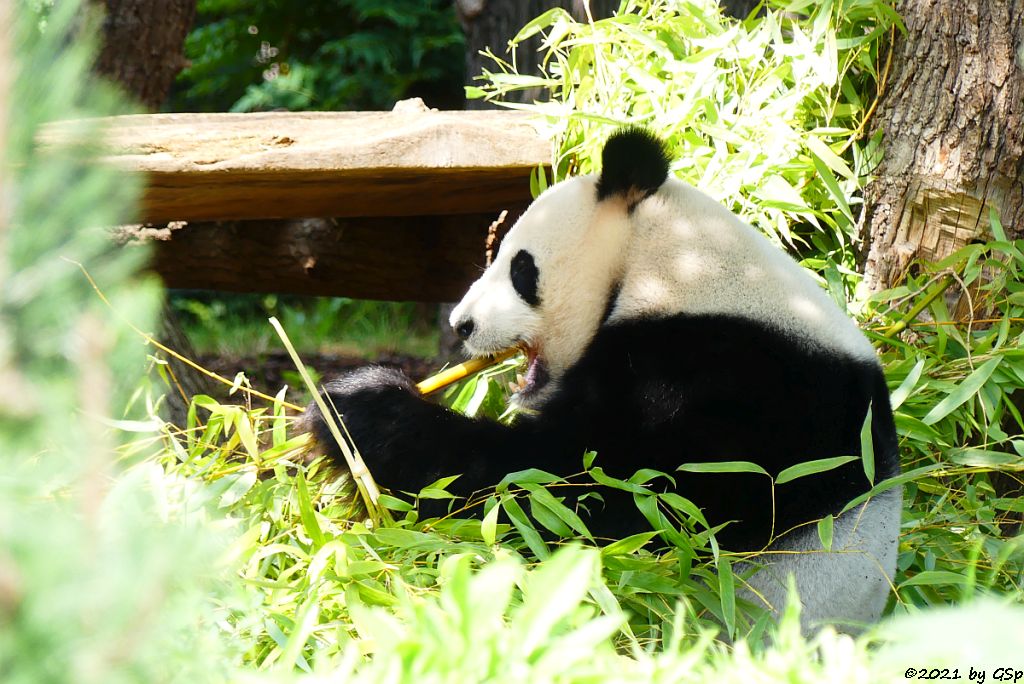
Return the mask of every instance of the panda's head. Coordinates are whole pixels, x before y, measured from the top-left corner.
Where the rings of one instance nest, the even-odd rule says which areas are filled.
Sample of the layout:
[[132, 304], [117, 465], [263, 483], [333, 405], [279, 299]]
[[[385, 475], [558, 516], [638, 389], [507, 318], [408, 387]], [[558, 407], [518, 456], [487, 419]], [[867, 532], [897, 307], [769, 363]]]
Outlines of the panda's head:
[[535, 200], [505, 237], [492, 264], [472, 286], [451, 314], [450, 323], [472, 356], [483, 356], [521, 345], [527, 352], [528, 364], [524, 383], [514, 399], [523, 407], [541, 403], [565, 371], [579, 358], [607, 315], [620, 280], [630, 237], [630, 215], [637, 204], [656, 192], [667, 178], [670, 160], [661, 141], [642, 129], [628, 128], [614, 133], [603, 148], [601, 176], [581, 176], [556, 184]]

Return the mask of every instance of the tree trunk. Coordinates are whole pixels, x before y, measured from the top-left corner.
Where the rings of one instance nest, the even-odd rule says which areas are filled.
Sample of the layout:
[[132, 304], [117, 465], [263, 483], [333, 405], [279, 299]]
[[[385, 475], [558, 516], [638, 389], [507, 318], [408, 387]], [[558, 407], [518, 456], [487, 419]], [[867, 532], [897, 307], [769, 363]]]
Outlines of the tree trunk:
[[[103, 44], [95, 65], [95, 71], [120, 84], [128, 94], [152, 112], [157, 110], [166, 99], [176, 76], [186, 64], [184, 56], [184, 41], [194, 22], [196, 0], [104, 0]], [[166, 418], [175, 425], [184, 426], [186, 418], [188, 402], [194, 394], [209, 394], [212, 388], [210, 380], [190, 367], [173, 359], [167, 360], [179, 386], [168, 392], [166, 405]], [[160, 336], [172, 348], [190, 358], [194, 358], [194, 351], [166, 303], [162, 315]], [[184, 398], [178, 388], [188, 395]]]
[[[962, 3], [945, 0], [904, 0], [899, 8], [906, 25], [906, 34], [899, 34], [893, 48], [891, 74], [873, 131], [883, 130], [883, 157], [874, 181], [866, 188], [863, 233], [868, 250], [864, 277], [873, 291], [899, 284], [912, 259], [938, 260], [973, 241], [990, 239], [990, 212], [996, 212], [1011, 240], [1024, 234], [1024, 0], [980, 0]], [[992, 482], [999, 496], [1012, 497], [1023, 494], [1019, 481], [1001, 473], [993, 473]], [[1005, 536], [1018, 533], [1021, 516], [1013, 514], [1000, 521]], [[966, 298], [955, 305], [958, 312], [967, 309]]]
[[884, 155], [873, 182], [866, 189], [863, 228], [866, 256], [865, 279], [873, 291], [883, 289], [899, 282], [912, 258], [940, 259], [972, 241], [988, 239], [990, 209], [996, 212], [1011, 239], [1024, 233], [1024, 0], [981, 0], [954, 3], [947, 0], [904, 0], [898, 8], [906, 24], [906, 34], [898, 34], [893, 48], [891, 74], [872, 131], [882, 130]]
[[175, 78], [186, 64], [183, 51], [185, 38], [194, 21], [196, 0], [105, 0], [104, 35], [103, 46], [96, 63], [96, 71], [121, 84], [125, 90], [150, 110], [157, 110], [165, 100]]

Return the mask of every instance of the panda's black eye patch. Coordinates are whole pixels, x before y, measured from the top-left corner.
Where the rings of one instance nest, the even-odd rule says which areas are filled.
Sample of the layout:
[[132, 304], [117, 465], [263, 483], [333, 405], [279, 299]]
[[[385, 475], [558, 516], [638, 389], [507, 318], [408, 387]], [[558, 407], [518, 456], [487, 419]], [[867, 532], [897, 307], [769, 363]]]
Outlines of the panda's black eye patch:
[[538, 281], [539, 273], [532, 255], [525, 250], [521, 250], [514, 255], [511, 262], [510, 273], [510, 279], [517, 294], [526, 302], [532, 306], [537, 306], [540, 301], [538, 294]]

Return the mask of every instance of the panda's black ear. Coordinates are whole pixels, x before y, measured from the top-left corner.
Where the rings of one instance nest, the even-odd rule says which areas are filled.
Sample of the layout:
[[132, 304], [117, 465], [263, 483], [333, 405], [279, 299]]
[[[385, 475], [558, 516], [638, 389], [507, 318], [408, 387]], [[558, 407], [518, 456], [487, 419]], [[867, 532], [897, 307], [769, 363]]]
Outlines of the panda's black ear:
[[663, 142], [648, 130], [636, 126], [616, 130], [608, 139], [602, 153], [602, 171], [597, 183], [598, 201], [614, 196], [624, 196], [630, 211], [642, 200], [657, 191], [667, 178], [671, 159]]

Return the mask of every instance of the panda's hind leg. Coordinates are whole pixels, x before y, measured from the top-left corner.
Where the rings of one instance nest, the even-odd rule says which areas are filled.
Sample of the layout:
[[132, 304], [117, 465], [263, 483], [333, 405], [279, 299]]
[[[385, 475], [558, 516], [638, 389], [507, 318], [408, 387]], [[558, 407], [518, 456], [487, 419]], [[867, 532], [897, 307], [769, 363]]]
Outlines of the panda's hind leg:
[[[742, 597], [757, 605], [766, 606], [777, 615], [784, 610], [788, 596], [788, 575], [793, 575], [801, 606], [801, 630], [806, 635], [811, 635], [825, 624], [832, 624], [841, 632], [857, 634], [880, 617], [890, 593], [895, 570], [902, 501], [902, 488], [893, 488], [835, 519], [832, 550], [824, 551], [815, 525], [807, 525], [779, 541], [752, 563], [762, 567], [749, 579], [749, 586], [741, 590]], [[737, 566], [739, 573], [750, 568], [750, 563]]]

